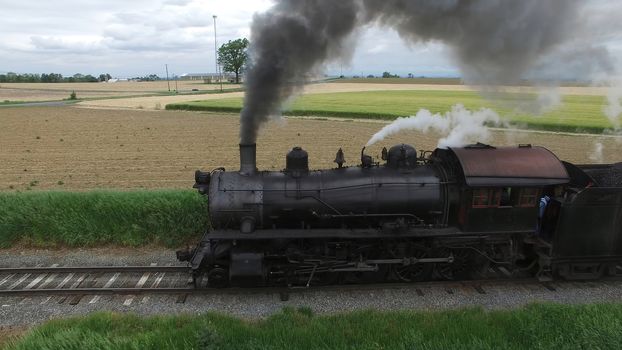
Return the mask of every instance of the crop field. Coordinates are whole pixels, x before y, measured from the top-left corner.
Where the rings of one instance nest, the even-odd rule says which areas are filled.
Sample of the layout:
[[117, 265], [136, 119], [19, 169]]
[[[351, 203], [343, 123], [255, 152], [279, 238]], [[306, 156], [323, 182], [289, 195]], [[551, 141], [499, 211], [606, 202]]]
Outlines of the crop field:
[[[331, 80], [331, 82], [338, 83], [376, 84], [382, 83], [385, 84], [419, 84], [442, 85], [463, 85], [463, 82], [461, 78], [434, 77], [394, 78], [388, 78], [376, 77], [372, 78], [362, 77], [357, 78], [344, 78]], [[562, 82], [561, 86], [566, 87], [585, 87], [589, 85], [586, 83], [575, 81]], [[529, 85], [538, 85], [531, 82], [526, 82], [525, 86]]]
[[141, 317], [132, 314], [98, 313], [85, 317], [50, 321], [6, 342], [6, 350], [31, 349], [196, 349], [202, 350], [249, 349], [499, 349], [617, 349], [622, 341], [621, 324], [622, 308], [620, 304], [575, 305], [535, 304], [514, 310], [485, 311], [477, 308], [443, 311], [395, 311], [389, 312], [365, 311], [333, 315], [316, 315], [308, 308], [288, 308], [264, 320], [244, 320], [217, 314]]
[[[605, 129], [614, 127], [603, 113], [603, 109], [606, 103], [605, 97], [596, 95], [568, 95], [563, 97], [561, 106], [540, 116], [529, 115], [517, 112], [509, 105], [510, 101], [496, 105], [483, 99], [478, 93], [471, 91], [433, 91], [425, 90], [413, 91], [400, 91], [344, 92], [305, 95], [295, 100], [291, 105], [286, 107], [285, 115], [304, 115], [356, 118], [385, 119], [391, 120], [401, 116], [414, 115], [419, 109], [424, 108], [436, 113], [449, 111], [453, 105], [460, 103], [469, 109], [475, 110], [483, 107], [495, 109], [502, 117], [516, 125], [540, 130], [601, 132]], [[242, 105], [242, 99], [238, 97], [167, 105], [166, 109], [204, 110], [226, 112], [240, 112]], [[521, 97], [516, 95], [508, 95], [513, 99]]]
[[[75, 91], [78, 98], [90, 98], [123, 97], [142, 95], [150, 95], [169, 92], [169, 86], [166, 81], [140, 82], [127, 82], [103, 83], [4, 83], [0, 84], [0, 103], [7, 103], [7, 101], [46, 101], [67, 99], [72, 91]], [[177, 88], [181, 93], [190, 92], [194, 89], [201, 91], [211, 91], [220, 89], [220, 85], [214, 84], [205, 84], [201, 81], [177, 81]], [[225, 89], [239, 88], [241, 85], [229, 84], [224, 84]], [[174, 90], [176, 86], [175, 81], [169, 81], [170, 89]]]
[[336, 79], [331, 82], [338, 83], [346, 83], [369, 84], [380, 84], [378, 83], [387, 84], [422, 84], [445, 85], [462, 85], [462, 82], [460, 78], [423, 78], [420, 77], [416, 78], [354, 78]]
[[[225, 85], [225, 94], [217, 94], [219, 89], [208, 90], [213, 94], [204, 94], [199, 96], [187, 95], [161, 96], [139, 97], [108, 99], [104, 99], [80, 102], [81, 106], [96, 108], [123, 108], [158, 109], [153, 107], [158, 105], [163, 107], [168, 104], [201, 100], [207, 100], [227, 98], [242, 98], [245, 93], [235, 90], [239, 90], [236, 85]], [[362, 84], [358, 83], [353, 83], [342, 82], [338, 83], [316, 83], [306, 85], [303, 90], [305, 94], [337, 93], [344, 92], [379, 91], [423, 90], [438, 91], [472, 91], [469, 87], [461, 85], [416, 84], [369, 83]]]
[[[105, 189], [147, 189], [166, 188], [189, 189], [194, 182], [194, 171], [199, 168], [207, 170], [222, 166], [232, 170], [238, 168], [239, 117], [235, 114], [202, 112], [98, 109], [71, 107], [15, 107], [0, 109], [0, 191], [74, 190]], [[359, 121], [336, 119], [288, 118], [270, 123], [260, 132], [257, 151], [258, 167], [265, 170], [284, 169], [286, 152], [295, 144], [303, 147], [310, 153], [310, 167], [315, 168], [333, 167], [335, 152], [343, 146], [347, 165], [358, 165], [361, 148], [386, 122], [377, 120]], [[590, 162], [597, 142], [603, 145], [601, 162], [619, 162], [622, 138], [597, 135], [574, 135], [554, 133], [493, 130], [489, 142], [496, 145], [515, 145], [519, 143], [530, 143], [547, 147], [563, 159], [580, 163]], [[410, 131], [398, 134], [369, 148], [367, 153], [378, 158], [382, 147], [402, 142], [414, 144], [417, 148], [430, 150], [436, 147], [439, 134]]]

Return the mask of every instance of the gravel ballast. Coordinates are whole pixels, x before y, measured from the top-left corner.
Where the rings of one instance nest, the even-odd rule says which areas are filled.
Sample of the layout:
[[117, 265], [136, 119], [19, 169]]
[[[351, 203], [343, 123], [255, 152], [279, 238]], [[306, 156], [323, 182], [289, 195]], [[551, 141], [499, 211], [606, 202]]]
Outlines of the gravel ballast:
[[[379, 310], [435, 310], [478, 306], [487, 309], [515, 308], [532, 302], [554, 302], [571, 304], [601, 302], [615, 302], [622, 299], [622, 282], [612, 281], [588, 282], [563, 282], [553, 283], [554, 291], [535, 282], [519, 285], [499, 283], [483, 285], [484, 295], [471, 287], [452, 282], [449, 288], [446, 284], [425, 284], [402, 287], [391, 286], [362, 290], [310, 290], [292, 293], [288, 301], [281, 301], [279, 294], [271, 291], [255, 293], [189, 295], [182, 304], [176, 295], [103, 296], [96, 298], [85, 296], [75, 306], [69, 303], [70, 297], [57, 296], [47, 297], [0, 297], [0, 327], [36, 325], [50, 319], [91, 313], [97, 311], [131, 312], [141, 315], [174, 314], [197, 314], [209, 312], [217, 312], [250, 319], [266, 317], [286, 307], [308, 307], [320, 314], [343, 312], [368, 309]], [[49, 266], [53, 264], [64, 266], [115, 265], [182, 265], [175, 260], [173, 251], [166, 249], [100, 249], [62, 251], [36, 250], [10, 250], [0, 251], [0, 265], [4, 267], [13, 266]]]

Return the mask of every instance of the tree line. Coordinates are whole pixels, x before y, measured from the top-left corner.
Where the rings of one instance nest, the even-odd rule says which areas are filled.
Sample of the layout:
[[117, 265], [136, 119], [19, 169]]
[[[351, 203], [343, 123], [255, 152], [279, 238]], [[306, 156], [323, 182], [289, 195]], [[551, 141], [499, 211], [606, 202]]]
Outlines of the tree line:
[[107, 73], [101, 74], [97, 77], [89, 74], [85, 75], [78, 73], [72, 76], [66, 77], [59, 73], [44, 73], [40, 74], [32, 73], [28, 73], [20, 74], [12, 72], [9, 72], [5, 74], [0, 74], [0, 83], [48, 83], [71, 82], [97, 82], [106, 81], [112, 78], [110, 74]]
[[[31, 73], [19, 74], [11, 72], [4, 74], [0, 74], [0, 83], [56, 83], [67, 82], [71, 83], [74, 82], [103, 82], [112, 79], [111, 75], [107, 73], [101, 74], [97, 77], [89, 74], [85, 75], [78, 73], [71, 76], [65, 77], [61, 74], [57, 73], [49, 73], [35, 74]], [[130, 80], [143, 81], [156, 81], [161, 79], [157, 74], [151, 74], [143, 77], [135, 77]]]

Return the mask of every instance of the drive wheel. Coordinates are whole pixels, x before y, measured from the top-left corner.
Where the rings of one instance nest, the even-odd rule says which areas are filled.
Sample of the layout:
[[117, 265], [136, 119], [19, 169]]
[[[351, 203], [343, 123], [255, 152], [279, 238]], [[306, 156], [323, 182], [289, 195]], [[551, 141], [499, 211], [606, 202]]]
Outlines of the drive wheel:
[[[398, 280], [405, 282], [413, 282], [422, 281], [430, 279], [433, 265], [429, 263], [415, 263], [417, 264], [403, 265], [393, 265], [393, 273]], [[393, 255], [396, 258], [411, 258], [413, 257], [419, 259], [429, 257], [429, 251], [425, 246], [417, 244], [409, 244], [403, 252], [398, 253]]]
[[442, 248], [438, 250], [436, 255], [440, 257], [446, 257], [453, 256], [453, 262], [449, 263], [437, 263], [435, 267], [435, 272], [441, 279], [452, 280], [457, 280], [470, 279], [473, 266], [472, 268], [472, 253], [467, 249], [456, 249]]
[[228, 286], [229, 280], [228, 272], [225, 268], [219, 267], [213, 267], [208, 273], [208, 279], [207, 283], [208, 287], [215, 288], [224, 288]]

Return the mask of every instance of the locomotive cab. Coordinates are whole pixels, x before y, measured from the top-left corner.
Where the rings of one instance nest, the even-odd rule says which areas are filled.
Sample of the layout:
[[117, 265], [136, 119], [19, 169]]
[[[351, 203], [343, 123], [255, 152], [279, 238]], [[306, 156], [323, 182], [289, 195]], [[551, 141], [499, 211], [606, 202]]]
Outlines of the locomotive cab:
[[454, 179], [459, 184], [460, 198], [452, 205], [453, 221], [463, 232], [500, 232], [535, 233], [538, 223], [538, 204], [542, 195], [551, 191], [555, 186], [567, 183], [569, 179], [565, 168], [556, 156], [546, 149], [529, 145], [498, 148], [483, 144], [477, 144], [461, 148], [450, 148], [444, 151], [436, 150], [436, 156], [441, 157], [445, 163], [454, 164]]

